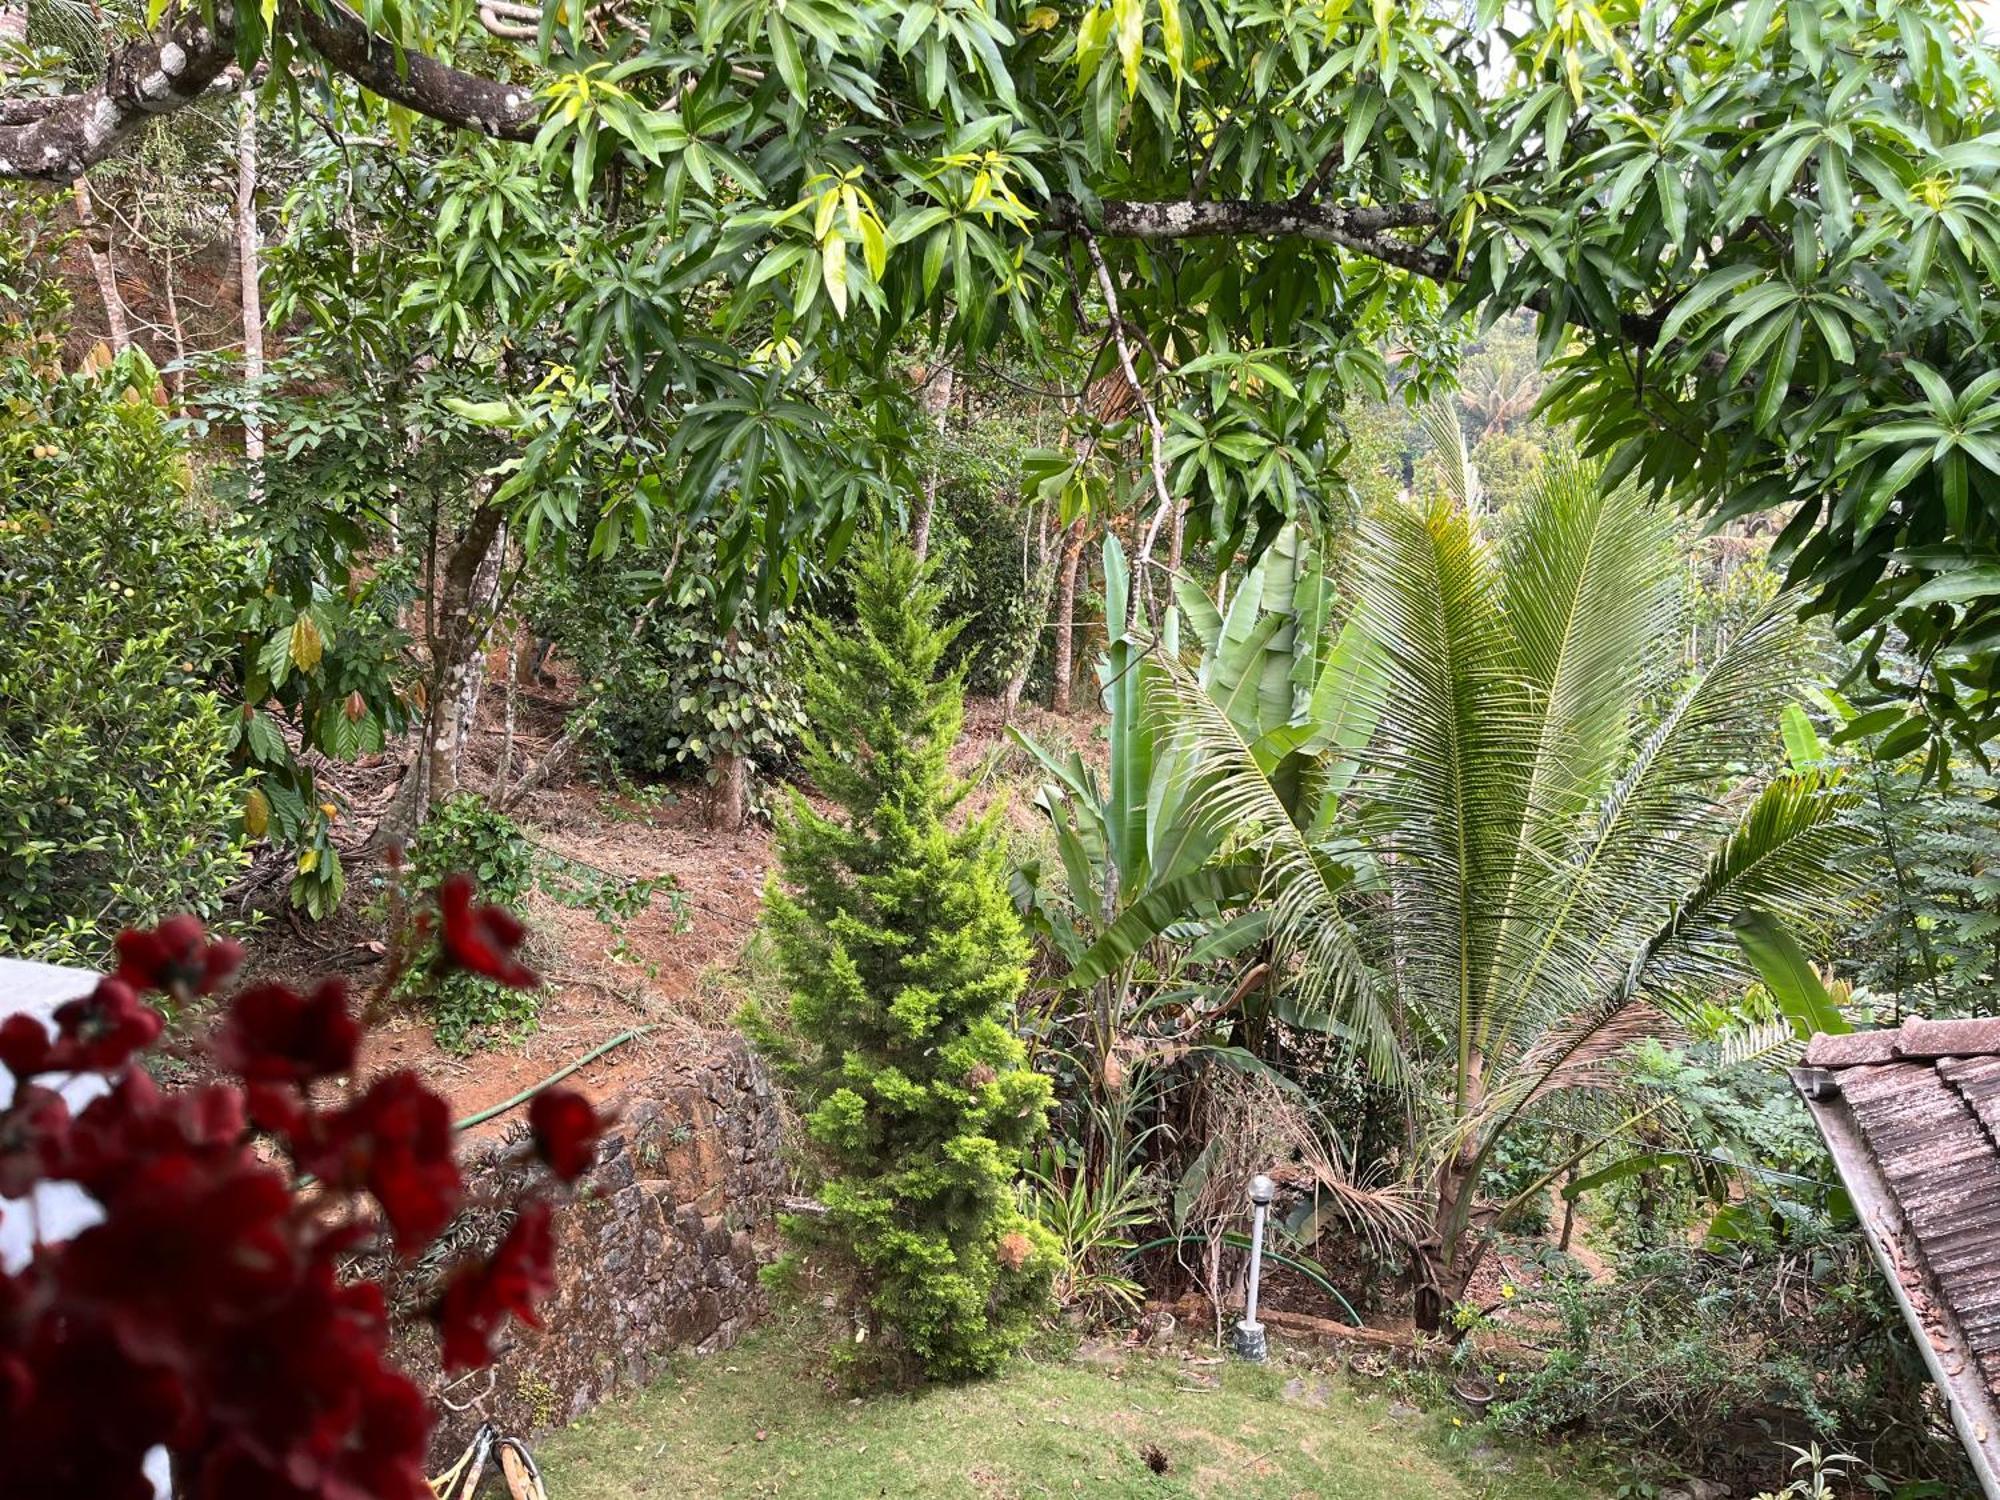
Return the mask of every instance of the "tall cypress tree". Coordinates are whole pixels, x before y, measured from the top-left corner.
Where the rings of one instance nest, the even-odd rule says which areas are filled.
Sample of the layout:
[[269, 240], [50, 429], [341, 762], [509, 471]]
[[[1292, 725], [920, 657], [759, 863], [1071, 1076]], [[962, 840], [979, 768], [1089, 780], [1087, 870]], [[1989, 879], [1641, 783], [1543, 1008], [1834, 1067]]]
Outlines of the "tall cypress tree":
[[1027, 1147], [1046, 1130], [1049, 1091], [1007, 1023], [1026, 980], [1027, 943], [1007, 894], [995, 813], [954, 820], [968, 787], [948, 767], [963, 718], [962, 675], [939, 670], [957, 627], [937, 623], [941, 592], [908, 550], [883, 548], [857, 566], [854, 623], [810, 625], [806, 650], [807, 772], [837, 812], [824, 815], [794, 793], [777, 835], [781, 874], [766, 890], [766, 913], [790, 992], [788, 1026], [752, 1011], [746, 1025], [796, 1089], [825, 1172], [823, 1216], [788, 1216], [784, 1228], [799, 1252], [842, 1280], [863, 1337], [845, 1351], [868, 1379], [963, 1378], [991, 1372], [1022, 1342], [1047, 1304], [1054, 1240], [1019, 1211], [1013, 1188]]

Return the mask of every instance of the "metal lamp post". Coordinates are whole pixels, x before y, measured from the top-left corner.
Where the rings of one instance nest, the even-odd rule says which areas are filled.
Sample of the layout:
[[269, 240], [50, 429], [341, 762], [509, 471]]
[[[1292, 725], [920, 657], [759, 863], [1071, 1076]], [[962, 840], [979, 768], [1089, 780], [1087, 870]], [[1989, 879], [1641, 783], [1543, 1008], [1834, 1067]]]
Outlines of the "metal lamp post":
[[1248, 1195], [1253, 1208], [1253, 1221], [1245, 1314], [1234, 1330], [1234, 1347], [1238, 1356], [1250, 1362], [1264, 1362], [1268, 1353], [1264, 1328], [1257, 1318], [1262, 1251], [1267, 1211], [1275, 1196], [1275, 1182], [1265, 1174], [1257, 1174], [1248, 1184]]

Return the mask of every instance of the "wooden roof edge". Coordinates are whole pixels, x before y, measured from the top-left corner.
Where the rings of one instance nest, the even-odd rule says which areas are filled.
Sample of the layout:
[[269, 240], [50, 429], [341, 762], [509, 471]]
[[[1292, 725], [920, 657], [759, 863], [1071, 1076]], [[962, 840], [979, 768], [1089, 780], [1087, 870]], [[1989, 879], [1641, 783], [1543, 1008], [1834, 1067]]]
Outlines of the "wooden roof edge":
[[[2000, 1500], [2000, 1413], [1956, 1316], [1925, 1269], [1882, 1168], [1865, 1143], [1837, 1083], [1837, 1075], [1812, 1063], [1809, 1049], [1807, 1065], [1790, 1070], [1790, 1076], [1822, 1136], [1852, 1200], [1872, 1254], [1912, 1334], [1932, 1380], [1945, 1396], [1952, 1420], [1986, 1500]], [[1936, 1311], [1929, 1320], [1918, 1309], [1918, 1298]], [[1894, 1036], [1894, 1032], [1860, 1034]]]

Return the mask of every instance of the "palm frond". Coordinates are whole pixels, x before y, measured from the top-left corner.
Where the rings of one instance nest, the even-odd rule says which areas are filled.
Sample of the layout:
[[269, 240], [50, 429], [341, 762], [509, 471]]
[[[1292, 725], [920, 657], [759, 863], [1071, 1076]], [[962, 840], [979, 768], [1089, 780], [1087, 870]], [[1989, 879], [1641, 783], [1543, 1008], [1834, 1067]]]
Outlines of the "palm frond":
[[1478, 511], [1483, 497], [1483, 489], [1455, 406], [1444, 397], [1435, 397], [1418, 410], [1419, 424], [1432, 444], [1447, 491], [1454, 502], [1466, 512]]
[[1298, 962], [1296, 1004], [1303, 1010], [1341, 1019], [1378, 1077], [1391, 1078], [1401, 1071], [1395, 1035], [1340, 899], [1352, 876], [1318, 849], [1294, 821], [1281, 794], [1235, 721], [1185, 668], [1168, 663], [1160, 682], [1165, 704], [1191, 757], [1202, 769], [1200, 808], [1212, 827], [1226, 831], [1238, 849], [1255, 848], [1263, 870], [1260, 897], [1273, 903], [1271, 934], [1279, 953]]
[[1520, 747], [1531, 721], [1502, 614], [1500, 588], [1491, 557], [1462, 510], [1438, 503], [1381, 509], [1365, 529], [1356, 588], [1362, 622], [1381, 646], [1381, 707], [1365, 794], [1390, 824], [1381, 842], [1397, 869], [1399, 962], [1403, 987], [1417, 1003], [1453, 1013], [1462, 1089], [1489, 984], [1519, 809], [1526, 794], [1526, 765]]
[[1633, 489], [1604, 490], [1598, 466], [1560, 455], [1551, 458], [1508, 539], [1502, 569], [1505, 620], [1527, 696], [1524, 742], [1513, 752], [1526, 759], [1525, 791], [1518, 806], [1503, 810], [1513, 821], [1499, 962], [1491, 966], [1476, 1047], [1488, 1055], [1504, 1049], [1515, 1018], [1525, 1011], [1559, 934], [1549, 919], [1564, 912], [1563, 868], [1574, 846], [1580, 819], [1603, 794], [1620, 760], [1629, 753], [1631, 727], [1674, 623], [1677, 569], [1665, 520]]

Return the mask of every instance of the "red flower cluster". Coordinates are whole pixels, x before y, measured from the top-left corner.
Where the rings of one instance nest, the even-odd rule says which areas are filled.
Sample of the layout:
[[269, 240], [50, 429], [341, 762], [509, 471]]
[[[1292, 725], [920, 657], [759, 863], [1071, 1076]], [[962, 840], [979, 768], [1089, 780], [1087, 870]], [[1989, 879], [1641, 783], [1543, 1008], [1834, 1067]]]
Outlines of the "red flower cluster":
[[571, 1090], [550, 1089], [536, 1096], [530, 1105], [529, 1120], [536, 1154], [561, 1181], [573, 1182], [595, 1163], [597, 1144], [606, 1123], [582, 1095]]
[[445, 877], [438, 889], [442, 968], [469, 971], [513, 988], [535, 988], [541, 980], [514, 955], [526, 936], [526, 928], [513, 914], [495, 905], [475, 906], [473, 881], [461, 873]]
[[553, 1291], [553, 1242], [550, 1211], [545, 1201], [527, 1204], [492, 1259], [485, 1264], [466, 1264], [455, 1273], [431, 1315], [439, 1327], [442, 1359], [448, 1371], [480, 1367], [492, 1361], [491, 1339], [511, 1314], [530, 1326], [539, 1326], [533, 1306]]
[[[337, 979], [301, 995], [280, 985], [254, 985], [233, 997], [211, 1051], [238, 1082], [164, 1093], [134, 1060], [162, 1029], [140, 994], [156, 990], [180, 998], [212, 992], [241, 957], [234, 944], [210, 942], [191, 918], [120, 938], [118, 975], [57, 1013], [55, 1037], [26, 1016], [0, 1025], [0, 1058], [18, 1083], [12, 1104], [0, 1112], [0, 1197], [19, 1197], [47, 1182], [72, 1182], [101, 1206], [103, 1219], [65, 1243], [40, 1245], [20, 1273], [0, 1277], [0, 1484], [10, 1494], [101, 1500], [151, 1497], [141, 1466], [149, 1448], [167, 1446], [186, 1494], [233, 1500], [429, 1500], [422, 1467], [431, 1419], [418, 1389], [388, 1363], [389, 1320], [378, 1287], [341, 1281], [337, 1261], [387, 1230], [405, 1253], [431, 1242], [463, 1198], [446, 1104], [410, 1073], [392, 1073], [326, 1107], [314, 1100], [314, 1085], [352, 1074], [362, 1030]], [[553, 1286], [550, 1203], [531, 1199], [492, 1259], [460, 1265], [434, 1315], [451, 1366], [484, 1364], [508, 1318], [527, 1320]], [[561, 1173], [594, 1148], [595, 1116], [582, 1100], [552, 1106], [546, 1154]], [[113, 1086], [74, 1116], [40, 1075], [103, 1072]], [[461, 907], [491, 941], [505, 926], [471, 909], [469, 884]], [[254, 1144], [267, 1131], [281, 1154], [265, 1161]], [[306, 1173], [319, 1180], [310, 1199], [301, 1195]]]

